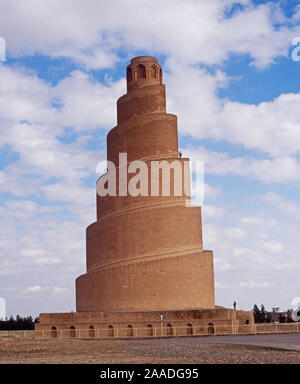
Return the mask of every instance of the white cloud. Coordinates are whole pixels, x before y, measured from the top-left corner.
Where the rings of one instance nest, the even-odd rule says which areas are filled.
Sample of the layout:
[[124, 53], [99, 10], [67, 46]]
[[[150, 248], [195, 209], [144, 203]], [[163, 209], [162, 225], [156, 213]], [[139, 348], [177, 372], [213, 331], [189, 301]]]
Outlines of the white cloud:
[[[300, 99], [300, 93], [282, 94], [268, 102], [262, 102], [257, 105], [231, 101], [227, 99], [219, 99], [218, 94], [219, 89], [236, 80], [219, 71], [210, 73], [202, 68], [185, 64], [173, 58], [166, 62], [169, 69], [167, 79], [169, 100], [168, 105], [169, 110], [178, 114], [181, 134], [190, 135], [194, 138], [199, 139], [207, 138], [219, 141], [225, 141], [248, 150], [255, 150], [261, 158], [257, 159], [243, 157], [231, 158], [225, 153], [211, 153], [212, 161], [215, 157], [219, 167], [219, 175], [227, 167], [233, 166], [233, 173], [236, 169], [240, 173], [267, 182], [282, 182], [299, 180], [300, 170], [299, 161], [297, 157], [300, 152], [300, 120], [298, 110]], [[265, 181], [263, 175], [267, 176]]]
[[269, 217], [259, 216], [248, 216], [246, 217], [242, 217], [241, 220], [242, 223], [248, 226], [270, 226], [275, 227], [273, 226], [278, 226], [279, 222]]
[[201, 146], [197, 148], [188, 148], [184, 151], [195, 161], [205, 161], [205, 172], [212, 174], [225, 176], [231, 174], [237, 175], [245, 178], [249, 178], [267, 183], [282, 183], [300, 180], [300, 164], [296, 158], [289, 157], [285, 158], [263, 159], [259, 159], [251, 157], [232, 157], [227, 153], [210, 151]]
[[[258, 244], [251, 249], [251, 248], [240, 246], [242, 247], [234, 247], [232, 252], [234, 256], [238, 257], [242, 257], [244, 265], [248, 264], [252, 266], [254, 262], [256, 266], [265, 266], [268, 261], [268, 253], [264, 250], [262, 250], [260, 245]], [[246, 242], [248, 243], [249, 242], [249, 238], [247, 238]]]
[[292, 260], [293, 261], [282, 263], [278, 263], [274, 264], [274, 269], [281, 271], [295, 271], [300, 269], [300, 263], [296, 261]]
[[[221, 0], [199, 1], [187, 0], [183, 2], [170, 0], [161, 1], [131, 0], [127, 1], [117, 0], [110, 2], [90, 0], [88, 6], [80, 1], [68, 0], [46, 0], [42, 2], [35, 0], [28, 0], [25, 4], [15, 0], [1, 4], [0, 22], [2, 34], [6, 39], [9, 52], [15, 56], [38, 54], [48, 55], [52, 57], [69, 57], [90, 68], [100, 68], [111, 67], [118, 59], [116, 53], [118, 49], [154, 51], [176, 57], [191, 63], [201, 62], [209, 65], [223, 62], [231, 53], [249, 54], [256, 66], [263, 67], [273, 62], [276, 57], [287, 55], [290, 40], [299, 30], [297, 24], [289, 29], [283, 24], [286, 20], [272, 3], [254, 6], [250, 0], [241, 0], [237, 3], [244, 4], [244, 9], [227, 18], [225, 14], [236, 1], [230, 0]], [[278, 27], [279, 19], [283, 25]]]
[[24, 292], [25, 293], [34, 293], [38, 292], [37, 293], [42, 291], [43, 289], [42, 287], [38, 285], [39, 286], [31, 286], [26, 288]]
[[240, 287], [253, 288], [257, 289], [258, 288], [268, 288], [273, 286], [273, 283], [265, 282], [255, 282], [254, 280], [250, 280], [250, 281], [240, 283]]
[[259, 196], [261, 200], [269, 204], [274, 207], [279, 209], [284, 213], [290, 215], [290, 216], [299, 217], [300, 211], [300, 205], [299, 203], [295, 201], [291, 201], [287, 200], [282, 196], [278, 194], [271, 192]]
[[62, 263], [62, 259], [61, 258], [53, 257], [41, 257], [34, 260], [35, 265], [36, 264], [39, 265], [56, 264]]
[[224, 208], [212, 205], [210, 205], [204, 204], [202, 208], [202, 214], [207, 218], [220, 217], [224, 216], [225, 212]]
[[68, 291], [66, 288], [53, 286], [54, 287], [36, 285], [38, 286], [30, 286], [26, 288], [23, 292], [25, 294], [46, 294], [63, 295], [69, 292]]
[[214, 263], [217, 270], [224, 271], [231, 269], [232, 269], [232, 265], [228, 262], [222, 258], [215, 257], [214, 259]]
[[227, 227], [229, 228], [225, 228], [224, 232], [225, 232], [227, 236], [233, 239], [240, 239], [245, 237], [246, 236], [246, 232], [242, 229], [238, 227]]
[[279, 241], [274, 241], [274, 240], [272, 241], [264, 242], [264, 246], [266, 250], [266, 251], [274, 253], [278, 253], [283, 251], [283, 246], [281, 242]]
[[65, 294], [69, 291], [65, 288], [59, 287], [54, 287], [56, 286], [52, 287], [52, 289], [55, 294], [60, 294], [58, 295], [62, 294]]
[[225, 134], [230, 137], [230, 141], [243, 144], [247, 148], [257, 148], [274, 156], [285, 158], [290, 154], [299, 153], [300, 147], [300, 135], [299, 131], [300, 121], [297, 111], [297, 106], [300, 100], [300, 94], [283, 94], [269, 102], [262, 102], [256, 106], [235, 102], [229, 102], [225, 103], [221, 118], [225, 124], [225, 132], [220, 130], [215, 132], [216, 138], [223, 139]]
[[220, 187], [216, 186], [208, 185], [210, 184], [205, 183], [204, 188], [204, 198], [207, 199], [219, 197], [221, 195], [221, 191], [222, 191]]
[[43, 249], [25, 249], [21, 250], [20, 254], [26, 257], [39, 257], [44, 256], [47, 252]]
[[73, 71], [68, 78], [64, 79], [55, 87], [51, 90], [54, 97], [60, 99], [63, 104], [55, 116], [55, 123], [67, 126], [73, 126], [77, 130], [86, 130], [90, 129], [111, 127], [116, 124], [116, 101], [122, 94], [126, 93], [126, 83], [124, 78], [114, 82], [109, 81], [105, 84], [96, 82], [87, 74], [80, 71]]
[[215, 287], [221, 289], [225, 289], [229, 287], [225, 284], [219, 283], [220, 282], [215, 282]]

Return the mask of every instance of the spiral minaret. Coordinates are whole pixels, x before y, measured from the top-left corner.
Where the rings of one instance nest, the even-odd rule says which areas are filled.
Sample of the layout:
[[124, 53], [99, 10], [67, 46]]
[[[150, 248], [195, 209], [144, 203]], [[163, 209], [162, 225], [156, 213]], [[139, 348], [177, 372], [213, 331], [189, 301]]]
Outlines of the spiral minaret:
[[[97, 196], [97, 221], [87, 228], [87, 252], [86, 259], [87, 273], [76, 279], [76, 302], [77, 312], [109, 312], [170, 311], [215, 308], [214, 295], [213, 252], [203, 250], [202, 236], [201, 207], [190, 205], [190, 197], [183, 185], [181, 196], [174, 193], [174, 184], [175, 172], [171, 172], [171, 192], [169, 196], [165, 196], [160, 189], [158, 196], [150, 196], [151, 182], [149, 175], [149, 196]], [[117, 181], [119, 181], [119, 153], [126, 153], [128, 162], [139, 160], [146, 162], [150, 176], [151, 161], [161, 161], [187, 163], [188, 159], [178, 157], [178, 145], [177, 116], [166, 113], [165, 87], [162, 81], [162, 70], [156, 58], [145, 56], [133, 58], [127, 69], [127, 93], [117, 101], [117, 125], [107, 134], [107, 159], [116, 165]], [[129, 173], [127, 183], [133, 175]]]

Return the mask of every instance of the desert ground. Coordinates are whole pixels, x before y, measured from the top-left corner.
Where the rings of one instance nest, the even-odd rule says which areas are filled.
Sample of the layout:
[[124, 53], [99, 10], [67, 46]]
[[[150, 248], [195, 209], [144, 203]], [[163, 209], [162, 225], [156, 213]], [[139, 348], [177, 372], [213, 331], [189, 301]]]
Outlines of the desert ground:
[[25, 338], [0, 338], [0, 363], [5, 364], [18, 363], [23, 364], [30, 363], [34, 364], [45, 363], [50, 364], [57, 363], [68, 364], [72, 363], [77, 364], [115, 364], [120, 363], [137, 364], [141, 363], [150, 364], [156, 363], [179, 364], [189, 363], [204, 364], [220, 364], [224, 363], [235, 364], [264, 364], [268, 363], [279, 364], [291, 364], [300, 363], [300, 334], [291, 334], [289, 335], [279, 335], [207, 337], [190, 337], [166, 339], [136, 340], [114, 340], [50, 339], [44, 340]]

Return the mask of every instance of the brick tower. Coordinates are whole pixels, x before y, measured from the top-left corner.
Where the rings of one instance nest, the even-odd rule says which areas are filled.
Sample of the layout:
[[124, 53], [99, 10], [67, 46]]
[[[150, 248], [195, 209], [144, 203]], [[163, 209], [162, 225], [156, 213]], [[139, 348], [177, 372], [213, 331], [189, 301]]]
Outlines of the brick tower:
[[[214, 290], [213, 257], [212, 251], [203, 251], [202, 239], [201, 207], [190, 206], [190, 198], [183, 192], [181, 196], [174, 196], [174, 173], [170, 172], [171, 180], [170, 196], [162, 196], [161, 189], [158, 196], [151, 196], [151, 184], [149, 179], [149, 196], [97, 196], [97, 221], [87, 228], [87, 273], [76, 280], [76, 299], [77, 311], [157, 311], [214, 308]], [[142, 160], [147, 163], [150, 173], [152, 161], [182, 162], [182, 166], [188, 159], [178, 159], [178, 145], [177, 116], [166, 113], [165, 87], [162, 81], [162, 70], [156, 58], [143, 56], [132, 59], [127, 69], [127, 93], [117, 101], [117, 119], [118, 125], [109, 132], [107, 138], [107, 159], [117, 165], [117, 181], [119, 177], [119, 153], [127, 153], [128, 164], [134, 160]]]
[[[154, 57], [143, 56], [132, 59], [127, 69], [127, 93], [117, 101], [117, 126], [107, 134], [107, 160], [115, 165], [117, 192], [121, 184], [128, 186], [129, 181], [137, 175], [130, 169], [133, 161], [138, 161], [146, 167], [148, 177], [147, 190], [139, 195], [125, 194], [114, 196], [97, 194], [97, 221], [87, 228], [86, 255], [87, 273], [76, 279], [76, 312], [62, 313], [40, 313], [40, 323], [35, 325], [36, 333], [53, 337], [135, 337], [205, 334], [217, 331], [231, 333], [239, 326], [246, 332], [253, 326], [253, 312], [238, 311], [215, 306], [214, 287], [213, 252], [203, 250], [202, 236], [201, 207], [190, 205], [189, 189], [184, 187], [189, 184], [188, 159], [178, 156], [177, 116], [166, 113], [165, 87], [162, 82], [162, 69]], [[175, 193], [174, 185], [178, 185], [178, 172], [170, 172], [170, 194], [164, 193], [162, 187], [158, 187], [158, 193], [153, 197], [151, 173], [153, 162], [161, 164], [180, 164], [183, 179], [179, 178], [182, 194]], [[119, 164], [119, 154], [126, 154], [128, 163], [124, 177], [124, 167]], [[99, 178], [96, 189], [107, 177], [107, 172]], [[162, 181], [163, 172], [159, 172], [159, 185]]]

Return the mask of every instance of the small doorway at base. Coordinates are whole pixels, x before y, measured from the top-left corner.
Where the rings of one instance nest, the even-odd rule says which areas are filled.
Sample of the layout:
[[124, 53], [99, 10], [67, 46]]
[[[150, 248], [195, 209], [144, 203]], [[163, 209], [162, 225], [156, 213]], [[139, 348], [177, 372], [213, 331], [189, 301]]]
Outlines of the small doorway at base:
[[108, 328], [108, 337], [114, 337], [114, 330], [112, 325], [109, 325]]
[[151, 324], [148, 324], [147, 327], [147, 336], [149, 337], [153, 336], [153, 328]]
[[94, 338], [95, 337], [95, 333], [94, 326], [90, 325], [92, 326], [89, 326], [89, 338]]
[[215, 333], [214, 328], [214, 327], [213, 323], [209, 323], [208, 326], [208, 334], [214, 334]]
[[76, 336], [76, 331], [74, 326], [71, 326], [70, 329], [70, 336], [71, 338], [75, 338]]
[[166, 333], [167, 336], [172, 336], [173, 334], [173, 328], [171, 324], [167, 324]]
[[129, 337], [133, 337], [133, 327], [130, 325], [128, 325], [127, 330], [127, 336]]
[[192, 324], [188, 323], [187, 326], [187, 330], [186, 328], [187, 335], [193, 335], [193, 329]]
[[54, 325], [51, 329], [51, 338], [57, 338], [57, 330], [55, 326]]

